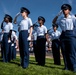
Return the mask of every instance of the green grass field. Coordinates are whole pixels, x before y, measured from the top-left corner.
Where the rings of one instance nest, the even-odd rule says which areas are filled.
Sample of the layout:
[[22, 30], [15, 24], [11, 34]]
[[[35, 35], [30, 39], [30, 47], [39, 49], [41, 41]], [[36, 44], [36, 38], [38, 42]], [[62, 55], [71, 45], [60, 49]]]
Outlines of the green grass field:
[[21, 66], [17, 66], [20, 64], [20, 59], [18, 56], [16, 60], [12, 61], [9, 63], [3, 63], [1, 57], [0, 60], [0, 75], [76, 75], [76, 73], [70, 71], [66, 71], [62, 69], [64, 68], [63, 59], [62, 62], [61, 60], [62, 64], [61, 66], [54, 65], [53, 63], [53, 59], [47, 58], [46, 61], [46, 65], [44, 67], [36, 65], [36, 63], [34, 57], [30, 57], [30, 63], [28, 68], [27, 69], [23, 69]]

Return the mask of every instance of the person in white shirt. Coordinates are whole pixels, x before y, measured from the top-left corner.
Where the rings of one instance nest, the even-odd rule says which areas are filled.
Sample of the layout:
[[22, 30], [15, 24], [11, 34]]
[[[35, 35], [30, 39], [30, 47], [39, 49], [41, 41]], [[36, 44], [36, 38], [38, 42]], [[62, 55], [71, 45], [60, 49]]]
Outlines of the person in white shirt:
[[[61, 42], [61, 48], [64, 60], [65, 69], [64, 67], [65, 70], [70, 70], [76, 72], [76, 43], [75, 45], [76, 41], [76, 35], [74, 30], [74, 26], [76, 26], [76, 20], [75, 16], [70, 14], [70, 13], [72, 9], [72, 7], [68, 4], [63, 4], [61, 7], [61, 12], [57, 15], [59, 16], [57, 16], [53, 19], [53, 23], [56, 24], [58, 24], [60, 27], [62, 31], [60, 38]], [[61, 17], [58, 21], [58, 18], [63, 12], [64, 17]]]
[[33, 25], [33, 34], [32, 32], [33, 38], [33, 49], [35, 57], [36, 62], [37, 61], [36, 59], [37, 57], [37, 53], [36, 55], [37, 51], [36, 53], [37, 49], [37, 31], [38, 25]]
[[[11, 46], [11, 59], [14, 60], [16, 59], [16, 49], [18, 47], [17, 43], [18, 43], [18, 38], [16, 34], [16, 32], [17, 31], [13, 30], [11, 32], [11, 43], [12, 41]], [[16, 46], [17, 46], [17, 47], [16, 47]]]
[[36, 60], [38, 63], [38, 65], [44, 66], [45, 64], [45, 56], [46, 52], [45, 47], [46, 49], [45, 45], [46, 47], [46, 40], [45, 35], [46, 37], [47, 29], [45, 25], [44, 27], [45, 19], [45, 18], [41, 16], [39, 16], [38, 19], [39, 27], [37, 29], [37, 49], [36, 53], [37, 55]]
[[53, 32], [51, 33], [52, 45], [52, 50], [54, 61], [55, 66], [56, 65], [60, 65], [61, 64], [60, 57], [60, 38], [59, 40], [61, 33], [61, 32], [57, 30], [58, 26], [59, 25], [53, 24]]
[[[1, 29], [4, 30], [3, 41], [3, 62], [9, 62], [9, 50], [10, 52], [9, 47], [8, 41], [10, 38], [10, 33], [9, 35], [11, 29], [12, 30], [13, 29], [12, 18], [10, 15], [6, 14], [3, 21], [1, 25]], [[4, 24], [5, 22], [5, 26]]]
[[[21, 22], [19, 24], [19, 29], [18, 27], [19, 33], [19, 48], [20, 52], [21, 64], [22, 68], [26, 69], [28, 67], [29, 63], [29, 52], [28, 48], [29, 44], [28, 45], [28, 40], [31, 40], [32, 32], [32, 24], [33, 26], [31, 18], [30, 18], [27, 16], [31, 13], [30, 12], [27, 8], [23, 7], [21, 7], [20, 13], [20, 14], [19, 14], [15, 17], [14, 22], [15, 23], [17, 23], [17, 21], [16, 21], [18, 16], [21, 14], [22, 17], [23, 17], [23, 21], [22, 19]], [[28, 33], [28, 32], [29, 28], [30, 30], [29, 34]], [[28, 34], [29, 36], [28, 38]]]

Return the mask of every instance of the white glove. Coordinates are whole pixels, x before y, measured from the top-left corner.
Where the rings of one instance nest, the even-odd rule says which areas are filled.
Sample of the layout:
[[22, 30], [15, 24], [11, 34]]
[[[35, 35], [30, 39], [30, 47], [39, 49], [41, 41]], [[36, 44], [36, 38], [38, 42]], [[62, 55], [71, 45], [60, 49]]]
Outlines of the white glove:
[[59, 11], [58, 15], [59, 17], [62, 13], [62, 10], [60, 10], [60, 13]]
[[12, 42], [10, 41], [12, 40], [8, 40], [8, 43]]
[[31, 39], [30, 35], [27, 39], [29, 42]]
[[14, 47], [17, 48], [17, 46]]

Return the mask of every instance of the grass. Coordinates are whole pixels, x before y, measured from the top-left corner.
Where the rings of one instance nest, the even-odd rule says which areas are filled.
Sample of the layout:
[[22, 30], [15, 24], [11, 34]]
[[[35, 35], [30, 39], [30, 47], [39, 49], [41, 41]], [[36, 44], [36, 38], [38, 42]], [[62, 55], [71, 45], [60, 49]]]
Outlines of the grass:
[[61, 60], [62, 64], [63, 65], [59, 66], [53, 64], [53, 59], [49, 58], [46, 59], [46, 63], [44, 67], [36, 65], [36, 63], [34, 59], [34, 57], [30, 57], [30, 63], [28, 68], [26, 69], [24, 69], [20, 66], [17, 65], [20, 64], [20, 59], [18, 56], [16, 60], [12, 61], [9, 63], [3, 63], [1, 58], [0, 60], [0, 75], [76, 75], [76, 73], [70, 71], [66, 71], [62, 70], [64, 67], [63, 60]]

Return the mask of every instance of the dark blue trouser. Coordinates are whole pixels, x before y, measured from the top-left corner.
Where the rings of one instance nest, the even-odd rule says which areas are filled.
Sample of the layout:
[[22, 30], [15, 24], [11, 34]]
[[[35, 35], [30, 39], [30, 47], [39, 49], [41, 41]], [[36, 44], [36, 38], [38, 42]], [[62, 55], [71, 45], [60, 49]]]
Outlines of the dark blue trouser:
[[13, 47], [12, 45], [11, 51], [12, 50], [11, 54], [12, 56], [12, 60], [16, 59], [16, 50], [15, 45], [16, 47], [16, 43], [15, 42]]
[[3, 38], [3, 62], [8, 62], [9, 49], [8, 38], [9, 33], [8, 35], [8, 33], [4, 33]]
[[54, 64], [59, 65], [61, 64], [60, 57], [60, 41], [57, 39], [56, 39], [52, 41], [52, 51], [54, 60]]
[[37, 52], [36, 50], [37, 54], [36, 52], [37, 56], [36, 59], [39, 65], [40, 65], [44, 66], [45, 64], [45, 58], [46, 52], [45, 48], [46, 40], [44, 37], [45, 36], [38, 36], [37, 39]]
[[9, 47], [8, 52], [8, 61], [10, 62], [12, 57], [11, 54], [12, 50], [11, 52], [11, 43], [12, 42], [8, 43]]
[[37, 45], [36, 41], [33, 41], [33, 49], [35, 57], [36, 62], [37, 62], [36, 57], [37, 59], [36, 49], [37, 51]]
[[28, 45], [29, 47], [27, 39], [28, 37], [28, 30], [22, 30], [24, 31], [20, 31], [19, 34], [19, 46], [20, 52], [21, 62], [21, 66], [24, 68], [28, 67], [29, 63], [29, 54]]
[[74, 31], [65, 31], [67, 32], [62, 32], [60, 39], [61, 39], [61, 47], [64, 60], [65, 68], [69, 69], [70, 70], [74, 70], [75, 67], [76, 69], [76, 37]]

